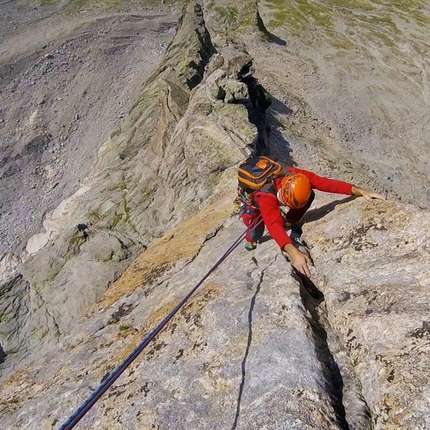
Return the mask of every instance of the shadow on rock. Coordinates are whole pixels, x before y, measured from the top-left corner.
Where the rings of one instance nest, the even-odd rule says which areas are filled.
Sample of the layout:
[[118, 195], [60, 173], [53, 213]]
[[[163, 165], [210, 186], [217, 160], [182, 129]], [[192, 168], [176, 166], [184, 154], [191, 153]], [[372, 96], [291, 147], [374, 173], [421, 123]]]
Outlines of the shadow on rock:
[[272, 95], [272, 99], [271, 108], [278, 113], [284, 115], [290, 115], [294, 112], [289, 107], [279, 100], [275, 98]]
[[275, 35], [269, 32], [268, 35], [270, 43], [271, 42], [277, 44], [281, 46], [285, 46], [287, 44], [286, 41]]
[[282, 46], [286, 45], [286, 41], [273, 34], [268, 31], [261, 17], [259, 12], [257, 12], [257, 26], [267, 38], [270, 42], [275, 43]]
[[310, 278], [307, 277], [302, 274], [296, 269], [292, 267], [292, 277], [298, 281], [301, 287], [301, 295], [303, 300], [304, 293], [303, 289], [309, 294], [314, 300], [313, 306], [318, 306], [324, 299], [324, 295], [315, 285]]
[[271, 156], [277, 160], [290, 166], [294, 166], [296, 164], [291, 156], [291, 148], [290, 143], [284, 137], [282, 133], [284, 126], [277, 118], [274, 114], [288, 115], [292, 114], [292, 110], [286, 105], [271, 95], [271, 106], [266, 115], [267, 117], [267, 123], [270, 128], [270, 132], [269, 151]]
[[1, 344], [0, 345], [0, 365], [4, 363], [6, 359], [7, 354], [5, 352]]
[[260, 244], [264, 243], [270, 240], [272, 240], [272, 237], [268, 234], [264, 235], [258, 242]]
[[332, 211], [338, 205], [347, 203], [355, 199], [358, 196], [349, 196], [343, 199], [334, 201], [327, 204], [318, 208], [310, 210], [305, 214], [304, 218], [304, 222], [308, 223], [316, 221], [322, 218]]

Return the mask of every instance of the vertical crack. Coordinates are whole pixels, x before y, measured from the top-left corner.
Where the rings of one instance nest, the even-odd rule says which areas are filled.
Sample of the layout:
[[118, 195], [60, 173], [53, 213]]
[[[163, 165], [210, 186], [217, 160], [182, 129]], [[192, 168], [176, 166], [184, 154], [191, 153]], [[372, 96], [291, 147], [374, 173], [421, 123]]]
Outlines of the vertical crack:
[[239, 389], [236, 412], [234, 422], [232, 426], [232, 430], [236, 430], [240, 414], [242, 396], [246, 380], [246, 365], [249, 352], [252, 341], [253, 331], [252, 333], [253, 312], [255, 305], [257, 296], [260, 291], [264, 276], [265, 269], [261, 272], [259, 281], [255, 292], [252, 298], [248, 314], [248, 337], [247, 346], [245, 352], [244, 357], [241, 364], [242, 377]]
[[344, 345], [331, 327], [327, 314], [325, 304], [321, 304], [317, 310], [320, 324], [325, 327], [327, 335], [327, 342], [330, 347], [331, 353], [335, 360], [343, 379], [342, 402], [344, 406], [346, 415], [346, 419], [351, 429], [369, 430], [373, 428], [371, 411], [364, 398], [363, 391], [361, 383], [354, 370], [354, 366], [350, 360], [348, 354]]
[[327, 390], [331, 398], [333, 407], [335, 411], [339, 425], [344, 430], [354, 429], [367, 430], [373, 429], [370, 410], [363, 397], [361, 385], [355, 374], [352, 366], [344, 354], [343, 347], [330, 327], [324, 304], [324, 296], [310, 279], [295, 271], [292, 276], [300, 283], [300, 294], [304, 305], [312, 317], [310, 323], [314, 333], [317, 357], [321, 363], [327, 384]]
[[346, 413], [343, 401], [343, 379], [339, 367], [332, 354], [329, 347], [327, 337], [327, 332], [321, 322], [316, 308], [321, 304], [324, 299], [323, 293], [317, 294], [319, 290], [309, 278], [305, 277], [295, 270], [292, 276], [299, 281], [300, 287], [300, 296], [305, 307], [311, 315], [310, 324], [313, 330], [317, 357], [321, 364], [327, 385], [327, 391], [330, 396], [333, 408], [339, 425], [342, 430], [349, 430], [350, 426], [346, 418]]
[[197, 51], [196, 61], [192, 60], [188, 62], [189, 75], [187, 78], [187, 84], [190, 90], [196, 87], [203, 79], [205, 68], [212, 56], [217, 52], [213, 44], [209, 32], [206, 27], [201, 4], [196, 3], [194, 7], [194, 11], [196, 18], [196, 26], [195, 33], [200, 45]]

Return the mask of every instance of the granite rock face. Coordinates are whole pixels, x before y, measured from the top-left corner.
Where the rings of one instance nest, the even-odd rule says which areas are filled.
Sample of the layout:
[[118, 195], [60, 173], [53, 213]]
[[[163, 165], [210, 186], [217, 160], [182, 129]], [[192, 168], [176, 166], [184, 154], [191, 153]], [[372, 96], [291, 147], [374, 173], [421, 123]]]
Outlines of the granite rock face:
[[[309, 213], [304, 227], [305, 237], [315, 262], [310, 282], [293, 277], [290, 267], [272, 240], [266, 240], [250, 253], [239, 247], [210, 277], [84, 419], [86, 428], [256, 428], [330, 429], [335, 428], [425, 428], [429, 425], [427, 399], [429, 354], [427, 264], [430, 241], [421, 231], [430, 221], [429, 212], [388, 202], [369, 203], [359, 199], [334, 205], [324, 196]], [[104, 298], [91, 308], [85, 317], [77, 321], [73, 330], [45, 358], [50, 365], [35, 359], [3, 382], [2, 405], [13, 404], [14, 410], [4, 416], [8, 428], [34, 428], [36, 420], [47, 428], [66, 418], [68, 412], [79, 405], [114, 367], [121, 362], [207, 272], [244, 230], [240, 220], [230, 214], [231, 200], [225, 199], [179, 225], [145, 250], [110, 288]], [[49, 400], [40, 405], [41, 395]]]
[[[320, 173], [382, 187], [377, 175], [366, 175], [363, 158], [350, 159], [328, 124], [320, 122], [325, 112], [294, 85], [299, 79], [282, 74], [295, 70], [285, 41], [266, 30], [255, 1], [232, 6], [223, 0], [185, 3], [175, 36], [166, 48], [164, 58], [136, 95], [135, 103], [122, 123], [100, 147], [97, 160], [80, 188], [44, 217], [43, 230], [31, 238], [23, 254], [8, 253], [1, 259], [0, 358], [2, 370], [0, 400], [3, 427], [13, 429], [56, 429], [199, 281], [245, 230], [239, 218], [233, 214], [237, 163], [251, 152], [270, 153], [287, 162], [301, 162]], [[320, 193], [305, 218], [304, 235], [315, 263], [310, 280], [296, 275], [268, 234], [252, 253], [244, 250], [241, 243], [199, 289], [83, 419], [82, 428], [107, 429], [227, 429], [429, 429], [429, 287], [429, 210], [393, 201], [375, 203]], [[281, 70], [276, 65], [270, 58], [283, 58]]]
[[370, 204], [354, 202], [337, 207], [334, 214], [309, 224], [309, 237], [316, 266], [324, 269], [314, 278], [325, 296], [324, 313], [329, 316], [330, 326], [341, 340], [362, 387], [362, 392], [371, 412], [375, 428], [427, 428], [430, 424], [428, 398], [429, 376], [424, 370], [429, 366], [430, 333], [429, 328], [429, 289], [430, 269], [427, 263], [430, 251], [429, 214], [410, 205], [399, 205], [391, 203]]
[[[213, 274], [206, 284], [181, 310], [143, 356], [134, 363], [121, 381], [90, 415], [85, 425], [91, 428], [149, 428], [154, 425], [159, 428], [261, 428], [265, 426], [280, 428], [343, 428], [344, 418], [341, 405], [334, 395], [333, 381], [328, 380], [320, 354], [315, 347], [315, 331], [312, 320], [301, 297], [298, 283], [290, 275], [290, 268], [272, 241], [267, 241], [252, 255], [240, 248]], [[32, 377], [39, 374], [43, 395], [52, 400], [39, 407], [39, 420], [47, 427], [64, 418], [64, 411], [76, 405], [76, 399], [89, 393], [88, 386], [94, 386], [111, 370], [113, 363], [125, 357], [140, 340], [210, 268], [243, 230], [241, 223], [236, 217], [229, 219], [230, 199], [222, 204], [209, 208], [186, 222], [147, 249], [112, 287], [109, 294], [91, 310], [87, 318], [79, 322], [79, 330], [65, 340], [49, 358], [51, 365], [48, 369], [39, 362], [7, 381], [3, 393], [7, 400], [15, 399], [15, 406], [20, 407], [20, 395], [15, 388], [32, 391], [33, 401], [26, 403], [29, 413], [37, 404]], [[6, 422], [10, 428], [32, 426], [30, 415], [20, 413], [20, 419]], [[166, 248], [188, 250], [171, 262], [165, 252]], [[51, 410], [57, 397], [63, 398], [65, 402]], [[206, 239], [208, 230], [217, 231], [212, 238]], [[75, 386], [76, 378], [82, 381], [77, 391]], [[64, 384], [62, 378], [71, 378]], [[156, 273], [165, 268], [161, 276]]]

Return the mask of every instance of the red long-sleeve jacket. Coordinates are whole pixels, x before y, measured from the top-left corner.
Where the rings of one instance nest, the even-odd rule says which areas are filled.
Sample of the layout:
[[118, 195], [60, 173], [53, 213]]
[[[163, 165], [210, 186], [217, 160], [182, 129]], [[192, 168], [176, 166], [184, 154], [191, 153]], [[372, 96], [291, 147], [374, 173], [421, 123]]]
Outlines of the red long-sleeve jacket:
[[[292, 243], [292, 241], [285, 231], [285, 221], [282, 216], [279, 202], [275, 194], [265, 191], [256, 191], [253, 197], [253, 200], [259, 208], [264, 222], [271, 236], [282, 249], [287, 244]], [[294, 173], [301, 173], [307, 176], [311, 184], [312, 188], [322, 191], [341, 194], [352, 195], [352, 188], [353, 184], [341, 181], [320, 176], [312, 172], [297, 168], [286, 166], [288, 170]], [[282, 176], [273, 181], [277, 191], [283, 178]]]

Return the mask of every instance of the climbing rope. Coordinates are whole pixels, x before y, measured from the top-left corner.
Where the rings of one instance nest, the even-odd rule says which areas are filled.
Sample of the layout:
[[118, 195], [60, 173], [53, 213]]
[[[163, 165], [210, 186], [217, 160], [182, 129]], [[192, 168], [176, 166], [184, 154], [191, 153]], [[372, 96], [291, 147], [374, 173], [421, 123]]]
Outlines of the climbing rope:
[[74, 428], [74, 427], [117, 379], [136, 358], [156, 335], [161, 331], [172, 318], [202, 284], [220, 265], [233, 251], [240, 243], [244, 239], [247, 232], [259, 223], [261, 219], [261, 214], [238, 238], [214, 265], [195, 286], [180, 302], [142, 341], [122, 363], [116, 367], [91, 395], [81, 405], [58, 430], [69, 430]]

